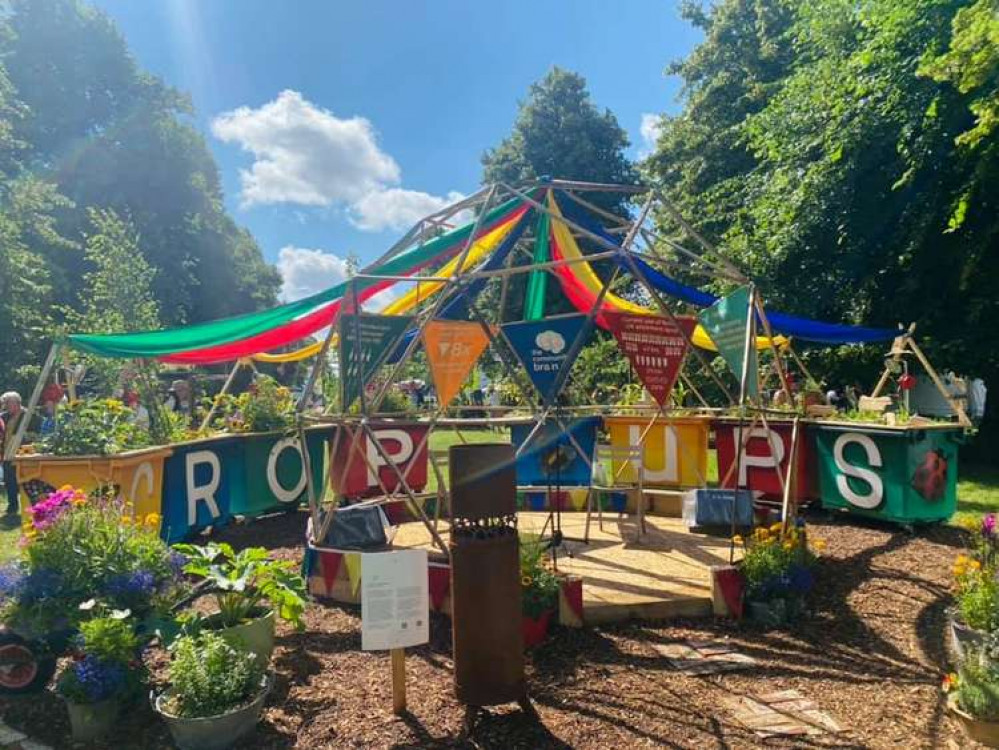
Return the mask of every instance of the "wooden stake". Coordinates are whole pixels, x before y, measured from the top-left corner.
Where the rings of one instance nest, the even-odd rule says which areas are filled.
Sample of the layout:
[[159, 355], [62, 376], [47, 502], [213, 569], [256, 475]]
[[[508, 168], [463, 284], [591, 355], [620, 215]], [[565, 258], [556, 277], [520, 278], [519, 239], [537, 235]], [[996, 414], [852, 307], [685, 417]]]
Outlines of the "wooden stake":
[[392, 684], [393, 712], [397, 715], [407, 712], [406, 686], [405, 663], [405, 650], [402, 648], [395, 648], [390, 650], [391, 662]]

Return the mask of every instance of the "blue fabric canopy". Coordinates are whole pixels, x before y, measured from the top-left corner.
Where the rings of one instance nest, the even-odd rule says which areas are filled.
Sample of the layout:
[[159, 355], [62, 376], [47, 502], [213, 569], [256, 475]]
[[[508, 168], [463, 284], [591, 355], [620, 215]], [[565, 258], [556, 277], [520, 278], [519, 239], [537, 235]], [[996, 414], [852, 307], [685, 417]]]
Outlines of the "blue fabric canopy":
[[[775, 332], [810, 342], [834, 345], [852, 343], [870, 343], [890, 340], [900, 335], [900, 330], [827, 323], [767, 310], [767, 317], [772, 328]], [[699, 307], [708, 307], [718, 300], [716, 296], [684, 284], [655, 269], [637, 254], [632, 253], [631, 256], [652, 287], [666, 295], [679, 299]], [[558, 202], [564, 217], [618, 246], [620, 242], [605, 230], [601, 224], [593, 219], [587, 211], [570, 198]], [[618, 263], [626, 273], [630, 269], [623, 259], [617, 259]]]

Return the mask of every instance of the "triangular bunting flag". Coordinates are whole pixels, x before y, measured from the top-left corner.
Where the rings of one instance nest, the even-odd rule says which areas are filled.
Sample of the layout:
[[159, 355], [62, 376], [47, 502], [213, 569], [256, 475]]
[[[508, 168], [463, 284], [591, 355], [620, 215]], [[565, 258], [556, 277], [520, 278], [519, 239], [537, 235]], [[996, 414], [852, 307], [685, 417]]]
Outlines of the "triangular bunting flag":
[[575, 578], [562, 581], [561, 592], [572, 613], [581, 621], [583, 617], [583, 602], [582, 579]]
[[528, 321], [504, 324], [501, 328], [505, 336], [545, 403], [550, 402], [555, 395], [555, 388], [561, 370], [570, 368], [572, 363], [568, 358], [579, 335], [587, 324], [587, 316], [580, 314], [538, 321]]
[[568, 491], [571, 501], [572, 508], [576, 511], [580, 511], [586, 505], [586, 501], [589, 490], [585, 489], [574, 489]]
[[[749, 312], [751, 296], [749, 287], [741, 287], [731, 294], [718, 300], [712, 305], [698, 314], [699, 321], [740, 383], [742, 379], [744, 355], [746, 348], [747, 323]], [[757, 379], [757, 351], [755, 345], [751, 345], [749, 349], [750, 355], [747, 368], [746, 395], [754, 399], [758, 392]]]
[[361, 394], [363, 389], [387, 357], [395, 348], [394, 344], [411, 324], [413, 316], [390, 316], [363, 314], [357, 315], [341, 315], [339, 323], [339, 354], [342, 402], [342, 410], [346, 411]]
[[448, 594], [450, 587], [450, 568], [436, 565], [432, 565], [428, 567], [428, 588], [432, 609], [435, 611], [440, 611]]
[[426, 353], [436, 392], [438, 404], [442, 407], [448, 405], [457, 394], [479, 358], [489, 344], [489, 337], [479, 323], [466, 321], [434, 320], [428, 323], [423, 334]]
[[356, 596], [361, 578], [361, 557], [360, 553], [353, 552], [344, 554], [343, 556], [346, 567], [351, 588], [351, 594]]
[[696, 325], [694, 317], [679, 317], [674, 320], [663, 316], [634, 314], [617, 311], [607, 311], [604, 316], [621, 350], [628, 358], [643, 385], [661, 407], [665, 407], [688, 348], [688, 341]]
[[336, 579], [343, 559], [343, 554], [338, 552], [330, 552], [324, 551], [319, 553], [320, 557], [320, 566], [327, 596], [332, 596]]

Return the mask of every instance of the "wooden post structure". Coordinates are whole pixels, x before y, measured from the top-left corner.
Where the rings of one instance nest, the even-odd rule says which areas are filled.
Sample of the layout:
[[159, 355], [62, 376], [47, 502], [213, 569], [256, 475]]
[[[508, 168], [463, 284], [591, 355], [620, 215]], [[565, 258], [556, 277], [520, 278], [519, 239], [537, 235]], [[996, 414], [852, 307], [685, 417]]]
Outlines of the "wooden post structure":
[[393, 713], [397, 715], [404, 714], [407, 710], [406, 685], [405, 662], [405, 652], [404, 648], [394, 648], [390, 650], [391, 665]]
[[61, 347], [59, 343], [53, 343], [50, 349], [26, 408], [24, 408], [16, 429], [13, 439], [7, 443], [6, 450], [2, 460], [11, 461], [16, 456], [23, 440], [29, 423], [37, 406], [46, 382], [52, 370]]

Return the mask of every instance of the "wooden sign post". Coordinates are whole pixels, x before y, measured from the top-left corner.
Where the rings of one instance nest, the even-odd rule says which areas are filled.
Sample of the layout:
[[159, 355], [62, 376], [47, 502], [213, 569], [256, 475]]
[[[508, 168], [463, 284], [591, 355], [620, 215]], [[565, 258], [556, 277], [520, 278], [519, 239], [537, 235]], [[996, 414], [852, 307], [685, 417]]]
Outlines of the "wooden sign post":
[[429, 597], [427, 552], [423, 550], [401, 550], [388, 552], [362, 554], [361, 587], [362, 621], [362, 650], [390, 650], [393, 712], [398, 715], [407, 711], [405, 663], [405, 648], [426, 643], [429, 639]]
[[406, 690], [405, 661], [405, 648], [395, 648], [390, 650], [391, 660], [393, 707], [393, 712], [397, 715], [404, 713], [407, 709]]

